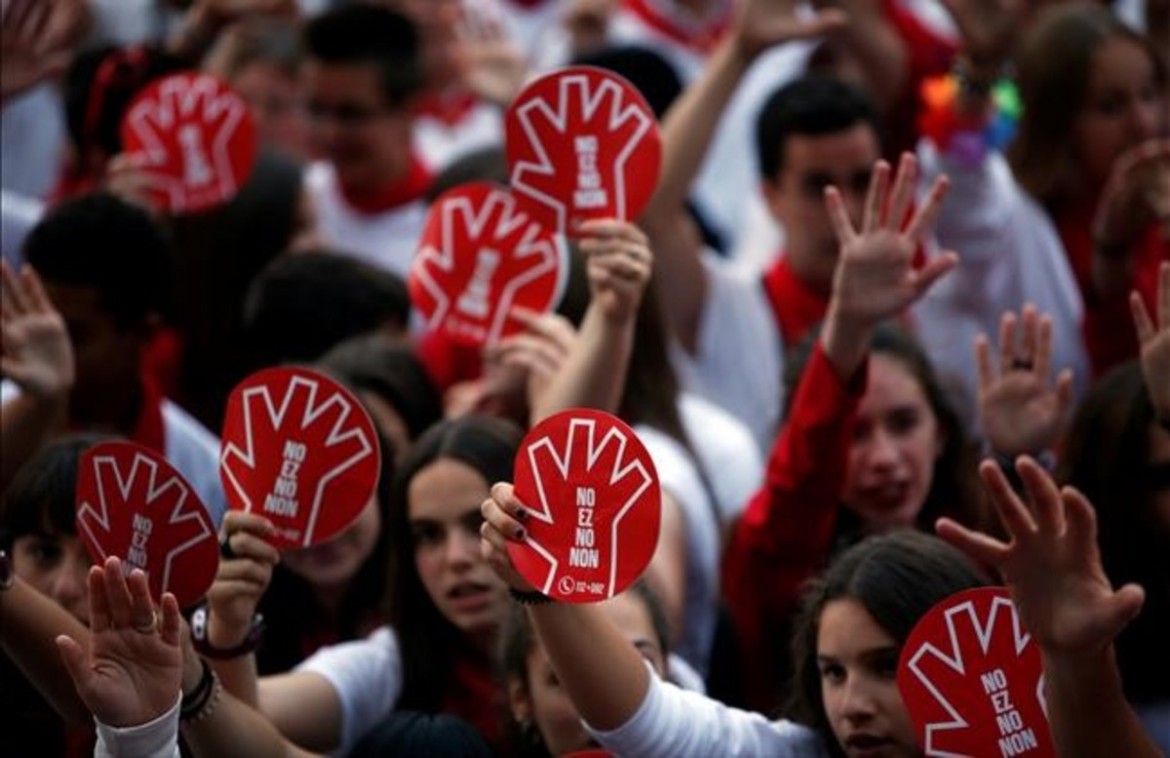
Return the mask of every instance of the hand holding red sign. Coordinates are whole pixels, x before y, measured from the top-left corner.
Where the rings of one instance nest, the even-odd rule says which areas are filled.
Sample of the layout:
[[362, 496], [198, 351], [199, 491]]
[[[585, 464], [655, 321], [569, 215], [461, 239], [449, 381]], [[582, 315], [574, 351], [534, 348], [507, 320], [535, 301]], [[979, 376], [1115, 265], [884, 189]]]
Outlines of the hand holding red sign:
[[218, 562], [218, 546], [215, 526], [203, 504], [187, 482], [165, 459], [152, 451], [134, 443], [118, 441], [99, 444], [88, 449], [81, 457], [77, 485], [77, 524], [78, 532], [92, 561], [101, 565], [109, 555], [122, 559], [128, 568], [141, 568], [147, 575], [152, 596], [158, 600], [166, 592], [173, 593], [181, 606], [189, 606], [202, 598], [214, 578]]
[[477, 182], [460, 186], [443, 194], [431, 207], [408, 281], [411, 299], [432, 330], [443, 327], [459, 342], [475, 345], [492, 344], [523, 329], [525, 325], [510, 315], [516, 306], [540, 313], [550, 310], [561, 297], [567, 275], [567, 252], [556, 235], [537, 224], [517, 206], [516, 198], [505, 189], [487, 183]]
[[142, 92], [129, 107], [123, 119], [121, 133], [124, 150], [144, 173], [157, 204], [170, 212], [178, 214], [198, 212], [229, 201], [248, 179], [257, 155], [258, 139], [255, 125], [246, 103], [226, 85], [212, 76], [196, 73], [181, 73], [161, 79]]
[[276, 528], [270, 542], [279, 547], [305, 547], [328, 540], [345, 529], [359, 516], [373, 494], [380, 472], [381, 453], [371, 419], [353, 395], [329, 378], [303, 368], [277, 368], [260, 371], [242, 382], [230, 395], [224, 428], [220, 470], [230, 508], [266, 516]]
[[1044, 707], [1041, 652], [1023, 627], [1006, 588], [981, 588], [958, 593], [935, 606], [918, 622], [903, 647], [898, 669], [898, 686], [926, 755], [1027, 755], [1040, 757], [1055, 755]]
[[622, 592], [641, 575], [652, 556], [657, 543], [660, 520], [661, 496], [656, 472], [647, 450], [629, 427], [606, 413], [578, 408], [545, 419], [527, 434], [514, 460], [515, 496], [528, 506], [527, 534], [522, 542], [508, 541], [507, 551], [516, 569], [540, 591], [556, 599], [572, 602], [598, 602]]
[[523, 90], [506, 113], [506, 144], [511, 186], [525, 210], [542, 224], [561, 232], [576, 235], [582, 222], [598, 218], [635, 219], [650, 198], [657, 183], [661, 157], [661, 142], [654, 114], [635, 88], [616, 74], [592, 67], [568, 67], [540, 77]]

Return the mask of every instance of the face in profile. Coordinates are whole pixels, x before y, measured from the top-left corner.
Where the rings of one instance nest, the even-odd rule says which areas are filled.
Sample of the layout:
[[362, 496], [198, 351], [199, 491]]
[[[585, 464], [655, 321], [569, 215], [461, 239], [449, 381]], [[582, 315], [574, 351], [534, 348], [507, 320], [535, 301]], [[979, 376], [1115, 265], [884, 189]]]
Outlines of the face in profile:
[[915, 757], [921, 755], [912, 725], [897, 687], [896, 676], [899, 648], [896, 642], [873, 618], [859, 602], [851, 598], [842, 598], [828, 602], [821, 613], [816, 643], [822, 700], [826, 718], [841, 749], [850, 757], [880, 758]]
[[935, 462], [942, 453], [945, 439], [921, 384], [904, 363], [889, 355], [879, 352], [872, 356], [869, 368], [868, 387], [859, 407], [849, 454], [849, 470], [843, 496], [844, 503], [862, 519], [867, 531], [879, 531], [889, 528], [913, 525], [928, 498], [932, 484]]
[[411, 481], [408, 489], [409, 523], [417, 573], [423, 586], [437, 609], [454, 627], [475, 640], [491, 644], [504, 616], [508, 601], [506, 586], [483, 558], [480, 545], [481, 504], [489, 495], [489, 484], [474, 467], [454, 459], [442, 458], [421, 469]]
[[24, 535], [15, 539], [13, 545], [12, 565], [14, 573], [33, 588], [52, 599], [83, 623], [89, 625], [89, 613], [87, 577], [92, 564], [81, 540], [77, 536], [58, 533], [53, 535], [43, 534]]

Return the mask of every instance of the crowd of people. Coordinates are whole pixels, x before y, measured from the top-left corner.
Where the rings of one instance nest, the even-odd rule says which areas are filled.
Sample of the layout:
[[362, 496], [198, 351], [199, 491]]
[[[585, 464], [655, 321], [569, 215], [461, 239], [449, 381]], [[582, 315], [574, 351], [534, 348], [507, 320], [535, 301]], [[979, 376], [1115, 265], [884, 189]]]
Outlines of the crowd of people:
[[[262, 0], [0, 0], [0, 755], [563, 755], [598, 747], [618, 756], [907, 756], [925, 753], [895, 680], [900, 648], [932, 606], [962, 590], [1004, 584], [1043, 658], [1046, 712], [1059, 756], [1157, 756], [1170, 750], [1170, 4], [1164, 0]], [[658, 117], [663, 156], [655, 193], [636, 218], [592, 220], [569, 245], [567, 284], [552, 312], [514, 311], [523, 330], [475, 349], [426, 330], [406, 284], [431, 204], [445, 191], [476, 180], [508, 185], [504, 113], [530, 80], [566, 65], [598, 66], [627, 78]], [[646, 573], [626, 592], [598, 604], [561, 603], [538, 593], [509, 557], [534, 511], [513, 492], [513, 462], [527, 428], [574, 407], [607, 411], [631, 426], [650, 454], [661, 485], [660, 534]], [[220, 474], [220, 438], [231, 389], [257, 369], [307, 365], [348, 387], [374, 421], [382, 469], [370, 501], [344, 533], [313, 547], [276, 549], [269, 519], [229, 507]], [[115, 557], [94, 564], [79, 535], [75, 495], [84, 451], [118, 437], [157, 451], [187, 478], [220, 531], [216, 578], [197, 609], [151, 595], [145, 574]], [[260, 152], [235, 196], [199, 212], [173, 212], [152, 189], [149, 164], [123, 145], [126, 110], [156, 80], [185, 70], [214, 74], [243, 98], [255, 123]]]

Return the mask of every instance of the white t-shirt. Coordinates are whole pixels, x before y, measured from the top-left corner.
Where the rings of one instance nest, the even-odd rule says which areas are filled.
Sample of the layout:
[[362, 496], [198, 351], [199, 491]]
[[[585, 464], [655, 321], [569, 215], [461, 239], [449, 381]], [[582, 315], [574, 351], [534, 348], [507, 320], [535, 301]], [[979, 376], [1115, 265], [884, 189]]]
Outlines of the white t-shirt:
[[[219, 475], [219, 439], [171, 400], [163, 399], [161, 411], [164, 431], [164, 456], [183, 476], [199, 496], [216, 526], [220, 524], [227, 507], [226, 498]], [[20, 395], [19, 389], [13, 382], [6, 380], [0, 383], [0, 406]]]
[[803, 726], [787, 721], [771, 721], [761, 714], [732, 708], [698, 693], [688, 692], [663, 682], [651, 673], [650, 687], [639, 709], [629, 721], [616, 729], [604, 732], [584, 726], [603, 747], [616, 755], [632, 758], [674, 758], [678, 756], [718, 756], [724, 758], [826, 758], [829, 754], [819, 736]]
[[23, 260], [23, 248], [24, 242], [29, 233], [41, 219], [45, 210], [44, 202], [3, 188], [0, 192], [0, 255], [14, 271], [19, 271]]
[[672, 349], [672, 361], [685, 388], [727, 411], [748, 428], [761, 451], [769, 449], [776, 432], [783, 401], [783, 347], [782, 338], [759, 274], [733, 268], [712, 254], [704, 257], [708, 278], [708, 287], [699, 322], [695, 354], [689, 354], [676, 347]]
[[318, 229], [327, 244], [342, 252], [405, 278], [414, 255], [418, 239], [425, 223], [427, 209], [425, 203], [420, 199], [383, 213], [368, 214], [359, 212], [348, 205], [341, 195], [334, 169], [326, 162], [316, 162], [306, 172], [305, 185], [314, 203]]
[[679, 504], [685, 524], [686, 536], [686, 554], [684, 612], [681, 638], [675, 641], [674, 651], [705, 676], [718, 618], [717, 607], [719, 576], [720, 529], [715, 510], [692, 457], [680, 443], [663, 432], [645, 425], [636, 425], [634, 430], [649, 452], [656, 469], [661, 487]]
[[986, 333], [994, 346], [998, 344], [1000, 315], [1009, 308], [1018, 314], [1027, 302], [1053, 317], [1052, 375], [1066, 368], [1073, 368], [1075, 393], [1079, 398], [1090, 382], [1088, 362], [1082, 336], [1083, 301], [1061, 240], [1047, 214], [1019, 187], [1002, 155], [995, 152], [977, 167], [962, 166], [940, 154], [925, 140], [918, 149], [924, 176], [919, 188], [926, 188], [936, 174], [944, 172], [951, 178], [951, 189], [937, 221], [934, 234], [940, 248], [955, 250], [961, 259], [957, 268], [941, 279], [913, 309], [915, 330], [938, 372], [960, 383], [968, 399], [976, 396], [978, 375], [972, 342], [979, 333]]
[[0, 188], [34, 198], [42, 198], [49, 194], [57, 180], [66, 133], [64, 108], [60, 90], [51, 84], [42, 84], [6, 104], [0, 112]]
[[690, 392], [683, 392], [679, 399], [679, 411], [687, 438], [699, 459], [713, 491], [721, 519], [726, 524], [736, 519], [764, 479], [764, 464], [761, 452], [747, 427], [724, 409]]
[[415, 150], [432, 173], [437, 175], [461, 157], [481, 149], [504, 146], [503, 114], [499, 108], [487, 102], [479, 101], [453, 124], [434, 116], [423, 114], [416, 117], [413, 130], [413, 142]]

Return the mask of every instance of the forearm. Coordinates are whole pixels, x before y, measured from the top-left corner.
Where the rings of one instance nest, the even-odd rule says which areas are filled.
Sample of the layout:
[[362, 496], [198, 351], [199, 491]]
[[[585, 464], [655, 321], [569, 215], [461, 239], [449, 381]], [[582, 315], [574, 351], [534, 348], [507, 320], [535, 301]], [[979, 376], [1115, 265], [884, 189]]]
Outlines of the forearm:
[[71, 723], [82, 725], [92, 723], [92, 714], [80, 698], [55, 644], [55, 639], [62, 634], [70, 636], [79, 643], [88, 638], [88, 630], [64, 609], [17, 578], [11, 589], [0, 591], [0, 646], [41, 694], [53, 705], [54, 709]]
[[529, 613], [535, 630], [561, 683], [584, 720], [597, 730], [612, 730], [628, 722], [638, 710], [648, 690], [650, 674], [636, 648], [622, 637], [598, 606], [553, 603], [530, 608]]
[[1154, 758], [1162, 754], [1149, 738], [1125, 698], [1112, 646], [1105, 650], [1091, 654], [1062, 656], [1044, 653], [1045, 685], [1049, 720], [1058, 753], [1063, 758], [1093, 758], [1104, 755], [1119, 755]]
[[219, 678], [225, 691], [231, 694], [243, 703], [256, 709], [259, 705], [258, 692], [258, 675], [254, 654], [246, 654], [232, 658], [209, 661]]
[[575, 407], [591, 408], [615, 414], [619, 407], [628, 369], [634, 338], [634, 318], [621, 323], [608, 320], [595, 301], [587, 311], [573, 349], [542, 397], [533, 399], [532, 424], [557, 413]]
[[0, 406], [0, 439], [3, 449], [0, 458], [0, 492], [4, 491], [18, 470], [40, 450], [65, 425], [67, 397], [39, 398], [23, 394], [12, 399]]
[[257, 711], [225, 691], [220, 693], [220, 699], [213, 712], [201, 721], [183, 723], [183, 738], [196, 756], [203, 756], [251, 758], [255, 756], [270, 757], [295, 757], [311, 755], [286, 740], [272, 723]]
[[834, 33], [834, 40], [845, 48], [856, 60], [863, 73], [867, 89], [873, 96], [880, 111], [887, 112], [893, 109], [903, 95], [909, 76], [909, 63], [906, 49], [899, 35], [886, 19], [877, 3], [872, 0], [847, 0], [840, 5], [848, 17], [848, 22]]

